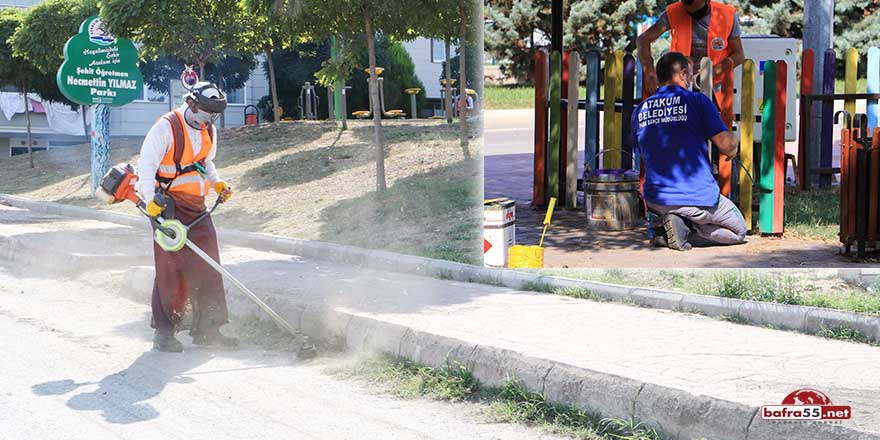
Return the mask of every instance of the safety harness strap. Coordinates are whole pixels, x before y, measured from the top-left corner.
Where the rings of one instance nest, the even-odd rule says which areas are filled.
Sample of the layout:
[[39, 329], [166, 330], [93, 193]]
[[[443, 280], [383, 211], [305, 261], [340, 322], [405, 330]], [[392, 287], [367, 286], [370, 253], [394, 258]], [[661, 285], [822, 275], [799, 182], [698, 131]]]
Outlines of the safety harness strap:
[[[206, 173], [204, 161], [198, 161], [181, 168], [181, 163], [184, 149], [186, 144], [184, 132], [184, 128], [176, 114], [172, 112], [162, 116], [170, 125], [172, 132], [173, 141], [172, 148], [174, 152], [174, 161], [176, 170], [173, 178], [164, 177], [157, 175], [156, 180], [170, 188], [173, 181], [180, 175], [195, 171], [202, 173]], [[206, 130], [212, 143], [213, 141], [213, 125], [207, 124]]]

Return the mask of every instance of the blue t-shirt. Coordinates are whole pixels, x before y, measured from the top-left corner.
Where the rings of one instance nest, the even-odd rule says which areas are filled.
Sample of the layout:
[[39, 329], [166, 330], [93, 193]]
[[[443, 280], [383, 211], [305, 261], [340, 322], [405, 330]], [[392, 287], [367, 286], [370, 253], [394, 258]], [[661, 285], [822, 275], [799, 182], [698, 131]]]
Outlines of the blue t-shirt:
[[712, 167], [708, 155], [707, 140], [717, 134], [727, 130], [714, 103], [704, 94], [689, 91], [677, 86], [663, 86], [652, 96], [648, 98], [637, 107], [632, 116], [632, 134], [634, 148], [638, 148], [645, 162], [645, 177], [643, 197], [652, 204], [678, 206], [713, 206], [717, 203], [720, 191], [712, 173]]

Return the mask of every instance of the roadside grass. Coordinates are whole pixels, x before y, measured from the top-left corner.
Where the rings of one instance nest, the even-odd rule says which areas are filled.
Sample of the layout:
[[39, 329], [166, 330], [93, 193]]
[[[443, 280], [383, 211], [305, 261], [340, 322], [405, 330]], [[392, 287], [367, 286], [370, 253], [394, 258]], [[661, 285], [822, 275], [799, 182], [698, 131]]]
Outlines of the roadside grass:
[[530, 281], [524, 283], [520, 286], [520, 290], [531, 291], [556, 294], [578, 299], [587, 299], [597, 301], [606, 301], [604, 298], [600, 297], [587, 288], [577, 287], [557, 287], [547, 283]]
[[480, 246], [479, 179], [479, 160], [463, 161], [422, 174], [402, 178], [382, 193], [371, 192], [360, 197], [341, 201], [325, 209], [322, 213], [321, 239], [368, 248], [375, 248], [470, 264], [481, 263]]
[[[534, 108], [534, 87], [531, 85], [490, 85], [486, 84], [484, 88], [485, 100], [485, 109], [523, 109]], [[835, 93], [840, 94], [845, 93], [845, 81], [842, 79], [835, 79]], [[865, 93], [867, 83], [865, 78], [858, 78], [857, 83], [856, 93]], [[582, 84], [579, 88], [580, 100], [585, 98], [585, 89]], [[798, 80], [796, 85], [798, 98], [800, 94], [799, 91], [800, 81]], [[604, 91], [604, 87], [600, 87], [600, 93]]]
[[[533, 85], [488, 85], [487, 83], [484, 87], [485, 100], [484, 98], [485, 109], [491, 110], [506, 109], [529, 109], [534, 108], [535, 90]], [[579, 99], [585, 99], [586, 95], [586, 89], [581, 85], [579, 88]], [[600, 88], [600, 100], [604, 90]]]
[[585, 440], [661, 440], [660, 435], [655, 430], [635, 421], [605, 418], [579, 409], [549, 402], [544, 395], [530, 392], [516, 378], [510, 378], [500, 387], [488, 387], [483, 385], [462, 365], [434, 368], [388, 355], [362, 359], [340, 366], [329, 368], [327, 372], [339, 377], [363, 379], [398, 397], [411, 399], [422, 398], [452, 402], [466, 402], [479, 404], [484, 416], [492, 421], [521, 424], [539, 427], [551, 432]]
[[[856, 93], [865, 93], [867, 89], [867, 78], [857, 78]], [[845, 93], [845, 79], [835, 79], [835, 93], [840, 94]], [[799, 80], [798, 85], [799, 87]], [[800, 90], [800, 88], [797, 89]]]
[[818, 335], [827, 338], [867, 344], [871, 345], [880, 346], [880, 341], [875, 341], [857, 330], [842, 326], [835, 326], [831, 327], [824, 327], [819, 331]]
[[[664, 270], [654, 271], [613, 269], [601, 270], [543, 269], [535, 272], [546, 275], [623, 285], [663, 289], [712, 296], [826, 308], [875, 315], [880, 315], [880, 294], [843, 283], [832, 277], [807, 276], [803, 273], [762, 272], [743, 270]], [[545, 283], [538, 285], [526, 285], [522, 289], [552, 293], [559, 293], [556, 288]]]
[[534, 87], [530, 86], [511, 86], [489, 85], [484, 85], [484, 108], [488, 110], [507, 109], [523, 109], [534, 108]]
[[785, 224], [785, 235], [796, 238], [815, 239], [833, 242], [838, 242], [840, 211], [840, 188], [832, 188], [813, 189], [809, 191], [803, 191], [790, 187], [786, 187], [784, 220]]

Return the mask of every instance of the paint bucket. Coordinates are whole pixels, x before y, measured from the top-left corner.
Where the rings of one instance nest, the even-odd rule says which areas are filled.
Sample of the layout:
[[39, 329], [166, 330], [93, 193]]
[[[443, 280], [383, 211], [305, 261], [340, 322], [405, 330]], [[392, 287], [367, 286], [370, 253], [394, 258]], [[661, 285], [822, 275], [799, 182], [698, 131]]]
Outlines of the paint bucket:
[[509, 249], [508, 258], [508, 268], [543, 268], [544, 264], [544, 254], [543, 241], [550, 223], [557, 199], [551, 196], [547, 212], [543, 223], [544, 227], [539, 245], [530, 245], [532, 246], [520, 245], [513, 246]]
[[640, 213], [641, 204], [639, 190], [639, 173], [634, 170], [612, 169], [600, 169], [596, 170], [584, 170], [584, 203], [588, 229], [618, 231], [636, 228], [642, 224]]
[[511, 268], [543, 268], [544, 250], [542, 246], [536, 245], [517, 245], [510, 247], [508, 254], [509, 258], [508, 265]]
[[486, 200], [484, 204], [484, 266], [489, 267], [506, 267], [508, 262], [508, 249], [515, 244], [515, 201], [504, 198]]

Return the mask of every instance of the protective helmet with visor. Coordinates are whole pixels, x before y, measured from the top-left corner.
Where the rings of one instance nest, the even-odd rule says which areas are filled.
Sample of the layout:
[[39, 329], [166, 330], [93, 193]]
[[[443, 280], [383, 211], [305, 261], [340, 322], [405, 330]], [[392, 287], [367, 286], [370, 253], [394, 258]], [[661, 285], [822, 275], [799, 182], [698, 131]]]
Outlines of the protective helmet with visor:
[[193, 102], [190, 108], [195, 108], [192, 112], [192, 118], [196, 121], [200, 123], [206, 124], [215, 122], [226, 109], [227, 105], [227, 99], [225, 94], [213, 83], [202, 81], [193, 85], [185, 99], [191, 99]]

